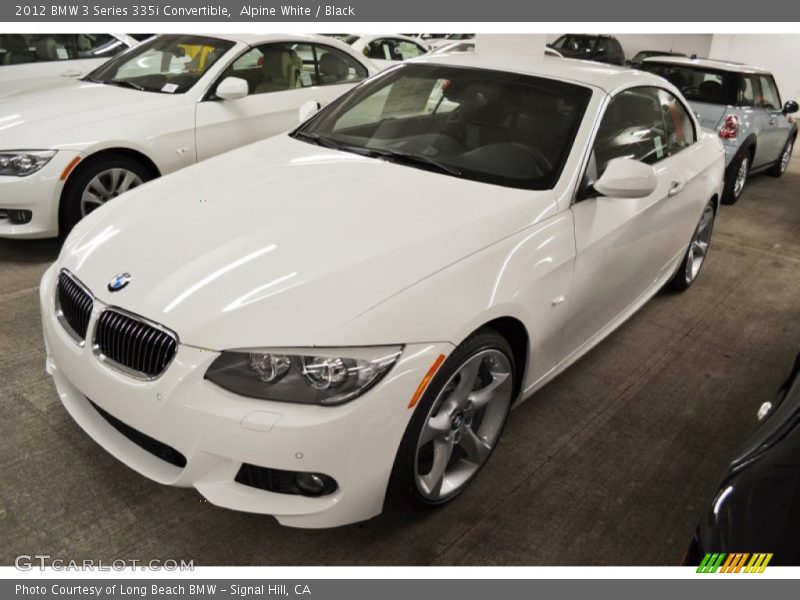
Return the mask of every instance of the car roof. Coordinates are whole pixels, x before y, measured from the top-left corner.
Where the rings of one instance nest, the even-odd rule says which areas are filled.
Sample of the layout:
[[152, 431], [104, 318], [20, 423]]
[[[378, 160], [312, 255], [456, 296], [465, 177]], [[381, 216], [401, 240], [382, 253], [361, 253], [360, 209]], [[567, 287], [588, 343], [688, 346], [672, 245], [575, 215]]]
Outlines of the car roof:
[[[399, 39], [415, 43], [415, 44], [420, 45], [420, 39], [401, 34], [352, 34], [358, 36], [358, 41], [365, 42], [367, 43], [374, 40], [386, 38], [395, 39]], [[440, 40], [445, 38], [436, 38]]]
[[645, 63], [652, 63], [673, 64], [681, 66], [695, 67], [741, 73], [750, 73], [771, 74], [768, 70], [762, 68], [750, 66], [741, 63], [711, 59], [682, 57], [673, 57], [664, 56], [645, 59]]
[[274, 42], [300, 42], [304, 41], [309, 42], [322, 43], [339, 46], [345, 48], [349, 48], [349, 46], [331, 37], [319, 35], [297, 34], [223, 34], [210, 33], [206, 34], [196, 34], [198, 35], [246, 44], [251, 46]]
[[654, 85], [660, 87], [672, 87], [662, 78], [653, 74], [628, 68], [588, 61], [548, 56], [544, 56], [540, 59], [527, 59], [515, 55], [497, 54], [489, 54], [481, 55], [479, 48], [477, 52], [439, 55], [427, 55], [407, 61], [413, 63], [436, 64], [487, 69], [557, 79], [596, 87], [609, 93], [633, 85]]

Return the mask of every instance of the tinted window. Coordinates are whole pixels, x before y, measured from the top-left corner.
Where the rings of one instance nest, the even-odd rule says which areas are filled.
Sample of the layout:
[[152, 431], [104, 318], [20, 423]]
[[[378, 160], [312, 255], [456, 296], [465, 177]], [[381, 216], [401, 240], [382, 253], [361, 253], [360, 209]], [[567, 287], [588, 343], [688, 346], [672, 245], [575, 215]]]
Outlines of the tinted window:
[[605, 112], [595, 140], [594, 148], [597, 176], [601, 176], [609, 161], [618, 158], [631, 158], [648, 164], [652, 164], [663, 158], [667, 152], [666, 146], [667, 136], [662, 115], [661, 101], [657, 89], [641, 87], [621, 92], [612, 99]]
[[737, 106], [750, 107], [755, 106], [758, 84], [756, 76], [744, 75], [739, 78], [737, 102]]
[[552, 45], [553, 48], [575, 51], [589, 51], [593, 50], [597, 42], [597, 38], [593, 36], [575, 35], [563, 35], [556, 40]]
[[731, 90], [735, 91], [735, 75], [726, 72], [680, 65], [673, 65], [647, 61], [642, 64], [641, 68], [663, 77], [678, 88], [687, 100], [716, 104], [731, 104], [733, 101], [731, 97]]
[[408, 166], [436, 171], [452, 176], [525, 189], [549, 189], [555, 185], [571, 148], [591, 94], [586, 87], [547, 79], [479, 69], [409, 64], [369, 81], [325, 109], [295, 133], [298, 138], [355, 153], [373, 155]]

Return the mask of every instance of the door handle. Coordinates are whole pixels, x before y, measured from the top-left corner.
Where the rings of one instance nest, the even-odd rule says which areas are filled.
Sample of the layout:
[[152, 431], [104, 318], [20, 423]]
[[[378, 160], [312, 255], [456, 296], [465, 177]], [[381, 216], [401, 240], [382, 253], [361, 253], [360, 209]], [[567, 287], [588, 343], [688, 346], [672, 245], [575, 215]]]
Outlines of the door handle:
[[680, 181], [673, 181], [670, 185], [668, 192], [668, 196], [674, 196], [678, 194], [683, 191], [684, 187], [684, 183]]
[[76, 78], [82, 75], [82, 71], [76, 70], [66, 70], [60, 74], [61, 77], [72, 78]]

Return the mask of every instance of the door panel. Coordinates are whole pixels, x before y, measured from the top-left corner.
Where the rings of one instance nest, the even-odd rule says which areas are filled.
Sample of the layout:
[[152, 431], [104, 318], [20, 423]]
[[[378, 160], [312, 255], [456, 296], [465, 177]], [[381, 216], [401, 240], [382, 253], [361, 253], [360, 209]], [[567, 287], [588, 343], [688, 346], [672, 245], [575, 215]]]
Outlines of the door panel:
[[592, 182], [601, 174], [609, 160], [624, 156], [654, 165], [658, 184], [653, 194], [637, 199], [602, 197], [587, 197], [572, 205], [575, 225], [576, 253], [574, 284], [569, 323], [565, 329], [565, 348], [567, 357], [577, 351], [653, 289], [654, 285], [665, 278], [674, 266], [676, 257], [688, 246], [693, 220], [697, 212], [697, 198], [701, 168], [695, 159], [696, 133], [687, 109], [670, 94], [653, 88], [636, 88], [619, 93], [610, 103], [599, 129], [587, 176]]

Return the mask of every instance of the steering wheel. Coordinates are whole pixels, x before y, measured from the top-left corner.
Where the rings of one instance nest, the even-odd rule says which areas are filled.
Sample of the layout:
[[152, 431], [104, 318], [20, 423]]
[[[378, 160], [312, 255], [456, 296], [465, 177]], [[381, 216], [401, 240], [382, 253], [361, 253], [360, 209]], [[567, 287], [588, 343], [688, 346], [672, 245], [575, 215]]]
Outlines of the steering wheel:
[[553, 166], [550, 160], [538, 148], [532, 147], [522, 144], [514, 144], [521, 149], [525, 150], [530, 156], [540, 173], [544, 174], [553, 170]]

